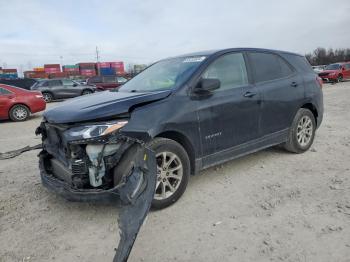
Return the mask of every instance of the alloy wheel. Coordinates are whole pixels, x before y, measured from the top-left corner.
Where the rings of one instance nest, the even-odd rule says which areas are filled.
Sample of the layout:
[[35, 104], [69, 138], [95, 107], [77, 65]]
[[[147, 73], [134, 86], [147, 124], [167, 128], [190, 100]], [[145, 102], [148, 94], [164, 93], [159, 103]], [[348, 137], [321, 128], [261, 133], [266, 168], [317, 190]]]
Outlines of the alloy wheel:
[[304, 115], [299, 121], [297, 128], [297, 140], [300, 146], [304, 147], [308, 145], [310, 142], [312, 138], [313, 134], [313, 125], [312, 121], [310, 117], [306, 115]]
[[27, 118], [28, 114], [27, 110], [23, 107], [21, 106], [17, 106], [19, 107], [15, 108], [14, 113], [13, 111], [14, 117], [18, 120], [23, 120]]
[[183, 166], [181, 161], [179, 157], [175, 154], [171, 152], [161, 152], [156, 155], [157, 163], [157, 175], [156, 190], [154, 198], [157, 200], [163, 200], [168, 198], [176, 192], [180, 185], [183, 175]]

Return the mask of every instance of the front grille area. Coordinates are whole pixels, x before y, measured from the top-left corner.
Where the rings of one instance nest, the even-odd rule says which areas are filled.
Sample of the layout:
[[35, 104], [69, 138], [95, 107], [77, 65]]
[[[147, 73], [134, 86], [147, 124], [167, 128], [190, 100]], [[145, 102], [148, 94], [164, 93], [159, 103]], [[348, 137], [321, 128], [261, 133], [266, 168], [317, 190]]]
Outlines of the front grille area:
[[86, 164], [83, 160], [79, 159], [75, 160], [74, 160], [72, 164], [72, 173], [75, 175], [83, 175], [88, 173], [88, 169]]

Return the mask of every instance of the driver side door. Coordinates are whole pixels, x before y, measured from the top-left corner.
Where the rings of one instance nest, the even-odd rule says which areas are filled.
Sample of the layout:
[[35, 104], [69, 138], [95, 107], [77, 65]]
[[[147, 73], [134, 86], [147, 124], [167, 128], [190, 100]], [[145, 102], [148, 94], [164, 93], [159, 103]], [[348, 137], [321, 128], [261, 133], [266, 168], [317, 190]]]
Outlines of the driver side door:
[[202, 78], [218, 79], [221, 83], [219, 89], [212, 91], [206, 96], [199, 98], [197, 111], [199, 122], [203, 157], [202, 160], [203, 167], [211, 166], [240, 154], [250, 149], [245, 144], [259, 137], [260, 95], [256, 87], [250, 84], [245, 54], [238, 52], [234, 52], [221, 56], [211, 63], [202, 75]]

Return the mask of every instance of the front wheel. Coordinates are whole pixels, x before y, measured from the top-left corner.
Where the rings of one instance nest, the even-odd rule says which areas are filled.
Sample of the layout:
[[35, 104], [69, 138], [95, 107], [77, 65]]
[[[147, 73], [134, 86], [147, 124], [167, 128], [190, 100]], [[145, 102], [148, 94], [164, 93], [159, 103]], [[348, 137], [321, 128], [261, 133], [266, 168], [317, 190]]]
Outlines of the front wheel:
[[92, 91], [87, 89], [83, 91], [82, 94], [83, 95], [93, 94], [92, 93]]
[[155, 209], [161, 209], [169, 206], [177, 201], [183, 194], [187, 186], [190, 174], [190, 163], [188, 155], [184, 148], [178, 143], [173, 140], [164, 138], [155, 138], [149, 145], [156, 155], [157, 167], [157, 177], [155, 194], [152, 203], [152, 207]]
[[316, 123], [315, 118], [313, 114], [310, 110], [304, 108], [298, 109], [298, 111], [294, 119], [291, 127], [289, 133], [287, 142], [284, 144], [284, 148], [288, 151], [296, 153], [302, 153], [308, 150], [311, 146], [313, 142], [315, 135], [316, 127]]

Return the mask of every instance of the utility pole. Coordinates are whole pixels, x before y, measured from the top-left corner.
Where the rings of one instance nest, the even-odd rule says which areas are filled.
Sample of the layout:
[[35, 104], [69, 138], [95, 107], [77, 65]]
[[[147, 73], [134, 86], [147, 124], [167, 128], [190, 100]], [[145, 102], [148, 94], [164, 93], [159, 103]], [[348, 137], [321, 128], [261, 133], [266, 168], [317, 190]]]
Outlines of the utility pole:
[[96, 47], [96, 61], [99, 62], [99, 57], [100, 59], [99, 55], [99, 51], [97, 45]]

